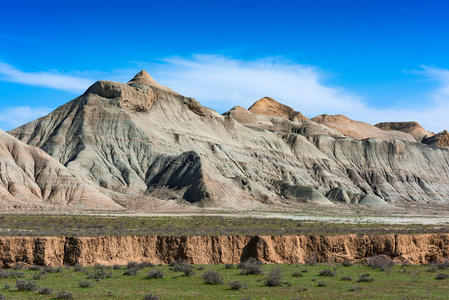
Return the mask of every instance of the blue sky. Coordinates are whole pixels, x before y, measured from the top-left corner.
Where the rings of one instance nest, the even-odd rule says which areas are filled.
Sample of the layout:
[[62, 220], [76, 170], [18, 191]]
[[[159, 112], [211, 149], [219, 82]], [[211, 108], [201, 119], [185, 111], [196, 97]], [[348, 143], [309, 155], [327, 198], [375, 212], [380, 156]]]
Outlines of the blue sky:
[[289, 105], [311, 117], [322, 113], [343, 114], [355, 119], [373, 123], [390, 120], [398, 121], [417, 120], [430, 130], [439, 131], [449, 127], [449, 55], [449, 19], [446, 15], [449, 7], [448, 1], [222, 1], [97, 1], [17, 1], [0, 1], [0, 129], [9, 130], [46, 113], [81, 94], [92, 82], [103, 79], [108, 80], [127, 81], [141, 69], [145, 69], [159, 82], [186, 95], [197, 98], [202, 104], [223, 112], [236, 105], [248, 106], [260, 97], [269, 96]]

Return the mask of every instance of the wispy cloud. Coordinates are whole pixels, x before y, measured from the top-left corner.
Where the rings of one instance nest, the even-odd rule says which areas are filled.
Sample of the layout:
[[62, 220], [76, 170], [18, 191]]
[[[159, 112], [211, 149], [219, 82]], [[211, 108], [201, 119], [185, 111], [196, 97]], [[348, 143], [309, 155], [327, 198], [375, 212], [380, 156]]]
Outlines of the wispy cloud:
[[0, 128], [7, 130], [17, 127], [26, 123], [33, 120], [43, 116], [49, 113], [50, 109], [46, 107], [40, 107], [20, 106], [14, 107], [7, 107], [0, 110], [0, 124]]
[[361, 98], [340, 88], [327, 86], [322, 83], [324, 75], [314, 67], [285, 63], [275, 59], [267, 59], [252, 61], [241, 61], [220, 56], [204, 55], [197, 55], [190, 59], [182, 58], [169, 58], [164, 60], [164, 64], [158, 66], [157, 75], [161, 82], [183, 94], [195, 97], [205, 104], [221, 110], [229, 109], [236, 105], [247, 107], [260, 98], [266, 96], [272, 97], [283, 103], [299, 109], [305, 113], [311, 115], [321, 113], [324, 105], [328, 113], [335, 113], [342, 110], [354, 109], [360, 106]]
[[[449, 119], [446, 115], [449, 111], [449, 70], [424, 66], [415, 74], [438, 83], [438, 87], [422, 99], [421, 103], [406, 107], [393, 104], [387, 108], [377, 108], [375, 101], [369, 102], [362, 96], [354, 94], [342, 87], [326, 84], [326, 73], [315, 67], [289, 62], [275, 58], [247, 61], [214, 55], [196, 55], [192, 57], [173, 57], [164, 59], [159, 63], [137, 63], [138, 66], [148, 69], [155, 79], [167, 86], [185, 95], [197, 98], [202, 104], [223, 112], [237, 105], [248, 107], [259, 98], [269, 96], [300, 111], [310, 117], [324, 113], [331, 114], [344, 114], [351, 118], [373, 124], [384, 121], [419, 121], [427, 130], [438, 131], [449, 128]], [[138, 69], [117, 69], [107, 73], [95, 71], [81, 72], [65, 75], [53, 72], [24, 72], [10, 65], [0, 62], [0, 80], [64, 90], [79, 93], [83, 91], [93, 82], [92, 78], [127, 81]], [[16, 126], [48, 112], [47, 108], [16, 107], [0, 110], [0, 122]], [[65, 99], [60, 99], [62, 104]]]
[[88, 78], [60, 74], [55, 72], [24, 72], [8, 64], [0, 62], [0, 80], [5, 81], [19, 83], [27, 85], [39, 86], [62, 90], [77, 93], [84, 90], [94, 82]]

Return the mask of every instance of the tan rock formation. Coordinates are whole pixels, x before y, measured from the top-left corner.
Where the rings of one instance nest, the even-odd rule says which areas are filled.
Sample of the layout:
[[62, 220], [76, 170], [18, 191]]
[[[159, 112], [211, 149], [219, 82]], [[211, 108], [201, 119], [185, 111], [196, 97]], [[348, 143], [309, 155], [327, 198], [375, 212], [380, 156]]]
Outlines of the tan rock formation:
[[411, 135], [415, 138], [416, 141], [420, 142], [424, 139], [430, 137], [434, 135], [434, 133], [428, 131], [423, 128], [419, 123], [415, 122], [384, 122], [374, 125], [382, 130], [389, 131], [393, 130], [397, 131], [401, 131], [407, 133]]
[[330, 115], [325, 114], [312, 118], [313, 121], [334, 129], [346, 136], [352, 138], [357, 139], [376, 138], [387, 141], [398, 140], [410, 141], [411, 142], [416, 140], [410, 134], [399, 131], [393, 130], [386, 131], [369, 124], [362, 122], [353, 120], [343, 115]]
[[106, 265], [125, 264], [130, 261], [164, 264], [180, 259], [192, 264], [213, 264], [236, 263], [253, 257], [265, 263], [303, 263], [309, 258], [315, 256], [319, 262], [340, 262], [346, 259], [358, 261], [374, 255], [383, 254], [389, 256], [398, 262], [405, 262], [413, 264], [424, 264], [442, 260], [449, 256], [449, 234], [399, 234], [371, 235], [349, 234], [347, 235], [328, 235], [246, 236], [114, 236], [92, 237], [0, 237], [0, 266], [11, 266], [17, 263], [45, 265], [71, 265], [78, 264], [87, 265], [102, 264]]
[[308, 119], [299, 112], [295, 111], [290, 107], [286, 105], [280, 103], [273, 99], [269, 97], [264, 97], [254, 103], [248, 110], [253, 113], [258, 114], [275, 117], [282, 118], [292, 121], [299, 121]]
[[423, 141], [423, 143], [434, 146], [442, 148], [449, 148], [449, 135], [448, 131], [445, 130], [428, 138], [424, 138]]

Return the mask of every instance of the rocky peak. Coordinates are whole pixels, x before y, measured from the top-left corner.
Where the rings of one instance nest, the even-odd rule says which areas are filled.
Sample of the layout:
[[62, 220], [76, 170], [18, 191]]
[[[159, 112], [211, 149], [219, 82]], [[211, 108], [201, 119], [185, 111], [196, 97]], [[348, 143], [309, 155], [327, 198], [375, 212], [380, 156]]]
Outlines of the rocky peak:
[[149, 74], [147, 71], [143, 70], [142, 70], [136, 74], [128, 83], [145, 83], [151, 85], [158, 84]]
[[255, 102], [248, 110], [252, 112], [252, 113], [281, 118], [287, 119], [292, 121], [299, 120], [303, 120], [308, 119], [300, 113], [296, 111], [292, 108], [288, 106], [278, 102], [270, 97], [263, 97]]

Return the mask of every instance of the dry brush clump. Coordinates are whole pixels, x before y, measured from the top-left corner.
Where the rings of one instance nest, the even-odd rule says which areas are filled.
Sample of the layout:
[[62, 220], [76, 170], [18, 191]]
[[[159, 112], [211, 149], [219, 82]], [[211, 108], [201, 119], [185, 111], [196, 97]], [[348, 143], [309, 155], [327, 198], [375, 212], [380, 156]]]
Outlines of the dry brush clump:
[[147, 276], [145, 277], [148, 279], [156, 279], [163, 278], [164, 276], [164, 275], [163, 271], [158, 269], [153, 269], [155, 270], [150, 270]]
[[159, 300], [159, 297], [153, 294], [150, 293], [146, 295], [143, 297], [143, 300]]
[[73, 299], [73, 294], [71, 292], [67, 291], [61, 291], [56, 295], [56, 299], [64, 299], [69, 300]]
[[213, 285], [218, 284], [222, 284], [223, 282], [223, 281], [220, 274], [218, 272], [211, 270], [210, 270], [203, 274], [202, 278], [204, 282], [204, 283]]
[[16, 280], [16, 286], [17, 290], [22, 291], [33, 291], [37, 289], [37, 286], [35, 282], [28, 280]]
[[236, 280], [229, 282], [230, 288], [230, 289], [235, 290], [239, 290], [243, 288], [246, 288], [246, 284], [238, 280]]
[[278, 286], [282, 285], [282, 269], [278, 266], [276, 266], [271, 269], [265, 281], [265, 285], [271, 287]]
[[357, 282], [361, 283], [366, 282], [372, 282], [374, 279], [371, 277], [369, 273], [364, 274], [360, 275], [357, 281]]
[[448, 278], [449, 278], [449, 275], [448, 274], [440, 273], [436, 275], [435, 279], [438, 280], [444, 280]]
[[319, 276], [328, 277], [334, 277], [335, 275], [335, 273], [329, 269], [324, 269], [319, 272]]
[[241, 274], [244, 275], [251, 275], [260, 274], [262, 273], [261, 264], [263, 264], [259, 261], [253, 258], [251, 258], [243, 262], [239, 263], [238, 268], [241, 269]]
[[367, 265], [373, 268], [376, 268], [382, 271], [389, 271], [394, 265], [394, 261], [389, 257], [385, 255], [375, 255], [377, 256], [368, 257], [366, 261]]
[[90, 280], [85, 279], [81, 279], [79, 283], [78, 284], [79, 287], [83, 288], [87, 288], [92, 286], [92, 284]]
[[48, 295], [52, 294], [52, 289], [48, 287], [41, 287], [43, 288], [39, 289], [38, 294], [43, 295]]

